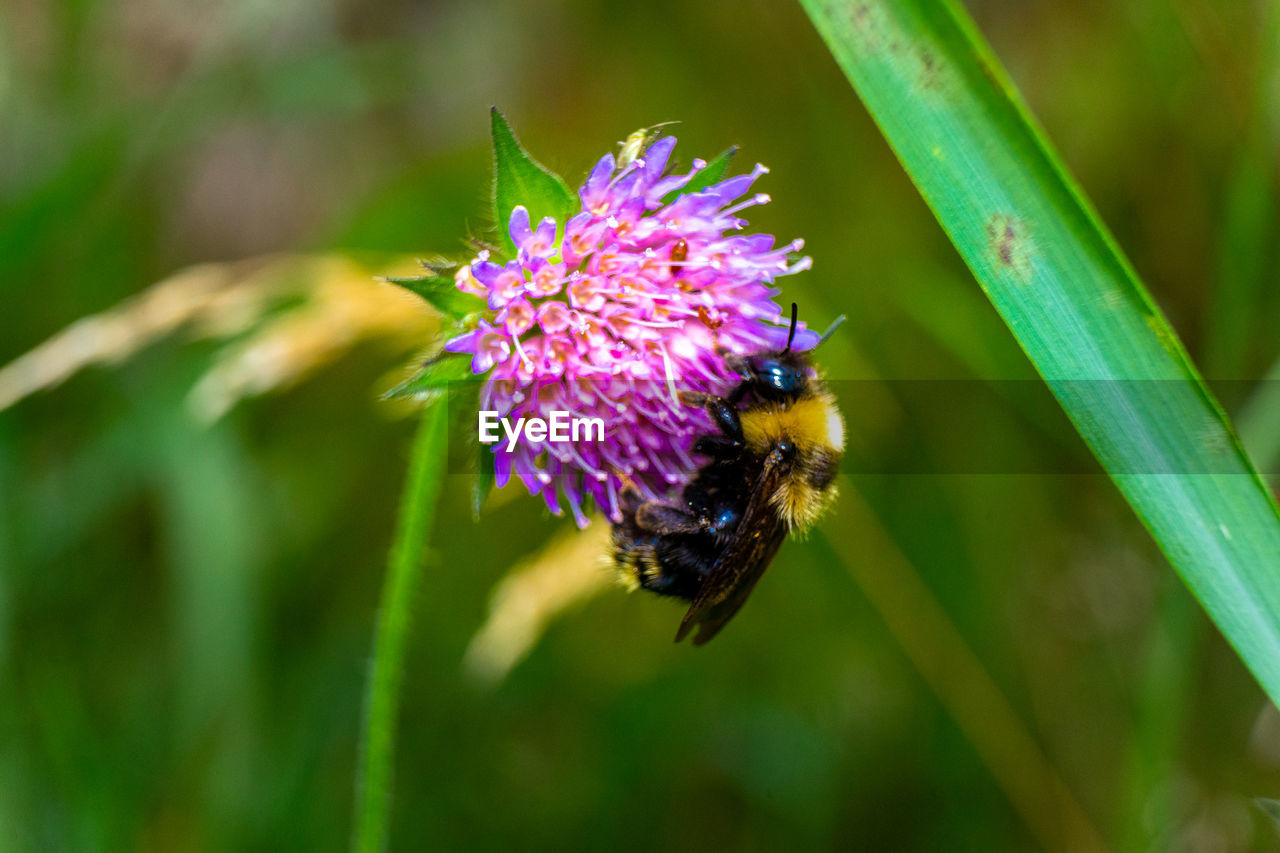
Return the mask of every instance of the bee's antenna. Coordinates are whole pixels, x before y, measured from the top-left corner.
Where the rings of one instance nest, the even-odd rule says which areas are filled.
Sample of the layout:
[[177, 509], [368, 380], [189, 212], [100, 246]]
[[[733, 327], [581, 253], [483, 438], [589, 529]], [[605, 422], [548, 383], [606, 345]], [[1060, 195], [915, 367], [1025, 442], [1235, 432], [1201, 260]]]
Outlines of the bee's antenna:
[[791, 320], [789, 333], [786, 346], [782, 352], [786, 353], [790, 351], [797, 329], [797, 323], [798, 309], [797, 305], [794, 301], [791, 306]]
[[847, 315], [839, 315], [821, 336], [816, 346], [821, 346], [847, 319]]

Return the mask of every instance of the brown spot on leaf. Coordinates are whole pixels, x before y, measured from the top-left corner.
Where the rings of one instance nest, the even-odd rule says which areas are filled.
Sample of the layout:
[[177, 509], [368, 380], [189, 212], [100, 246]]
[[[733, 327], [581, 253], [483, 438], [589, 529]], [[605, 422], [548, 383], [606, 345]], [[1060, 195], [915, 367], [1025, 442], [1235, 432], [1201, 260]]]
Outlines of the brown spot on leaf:
[[870, 22], [871, 11], [867, 4], [863, 3], [854, 5], [851, 16], [851, 21], [855, 29], [863, 31], [869, 28]]
[[917, 53], [920, 64], [920, 88], [928, 90], [936, 90], [942, 88], [942, 63], [929, 49], [922, 49]]
[[986, 229], [989, 250], [999, 266], [1024, 277], [1028, 276], [1030, 272], [1029, 258], [1031, 246], [1027, 226], [1012, 215], [999, 213], [991, 216], [987, 223]]
[[857, 3], [851, 11], [849, 20], [853, 33], [857, 36], [866, 52], [871, 53], [878, 52], [884, 45], [884, 22], [880, 10], [872, 7], [872, 3]]

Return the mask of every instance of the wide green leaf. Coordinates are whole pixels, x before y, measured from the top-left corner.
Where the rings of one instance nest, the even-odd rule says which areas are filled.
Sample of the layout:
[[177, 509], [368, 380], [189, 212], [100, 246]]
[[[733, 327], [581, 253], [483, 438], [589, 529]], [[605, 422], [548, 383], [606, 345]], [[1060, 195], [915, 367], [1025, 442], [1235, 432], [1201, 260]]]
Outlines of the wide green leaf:
[[1280, 516], [1273, 498], [1249, 461], [1223, 411], [1200, 378], [1180, 342], [1117, 245], [1035, 123], [1009, 79], [963, 9], [950, 0], [801, 0], [822, 37], [963, 259], [1087, 443], [1173, 565], [1273, 699], [1280, 700]]
[[558, 232], [562, 235], [566, 220], [580, 209], [579, 199], [561, 178], [534, 160], [520, 144], [506, 119], [495, 107], [491, 111], [491, 117], [495, 172], [494, 187], [494, 224], [508, 253], [514, 256], [516, 248], [509, 234], [508, 225], [512, 210], [522, 204], [528, 211], [532, 225], [535, 229], [542, 218], [549, 216], [556, 218]]

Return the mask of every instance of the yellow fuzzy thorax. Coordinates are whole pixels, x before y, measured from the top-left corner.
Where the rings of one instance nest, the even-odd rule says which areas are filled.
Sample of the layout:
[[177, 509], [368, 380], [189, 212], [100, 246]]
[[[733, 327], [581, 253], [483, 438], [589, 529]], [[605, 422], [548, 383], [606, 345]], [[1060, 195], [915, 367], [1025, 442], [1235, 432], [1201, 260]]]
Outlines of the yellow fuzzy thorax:
[[748, 447], [755, 453], [763, 455], [776, 443], [785, 438], [796, 444], [798, 448], [811, 447], [829, 447], [840, 453], [844, 445], [843, 423], [830, 394], [820, 393], [798, 399], [786, 407], [770, 404], [744, 410], [739, 415]]
[[835, 496], [835, 486], [826, 484], [819, 488], [813, 482], [815, 471], [823, 460], [837, 465], [844, 448], [844, 425], [833, 398], [824, 392], [801, 398], [786, 406], [770, 404], [741, 411], [740, 418], [748, 449], [763, 457], [780, 441], [787, 440], [796, 447], [796, 457], [791, 469], [778, 486], [770, 501], [793, 531], [803, 532], [814, 522]]

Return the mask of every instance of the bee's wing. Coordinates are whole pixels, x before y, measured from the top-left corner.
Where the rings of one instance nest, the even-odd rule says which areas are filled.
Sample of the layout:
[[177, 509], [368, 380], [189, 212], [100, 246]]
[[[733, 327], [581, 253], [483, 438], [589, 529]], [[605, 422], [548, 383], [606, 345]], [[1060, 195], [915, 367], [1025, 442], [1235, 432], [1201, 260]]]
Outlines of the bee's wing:
[[695, 625], [701, 626], [693, 641], [694, 645], [701, 645], [713, 638], [743, 605], [757, 582], [769, 565], [787, 534], [786, 524], [769, 504], [781, 477], [781, 455], [775, 451], [767, 456], [745, 511], [727, 548], [712, 567], [679, 627], [675, 640], [679, 643]]

